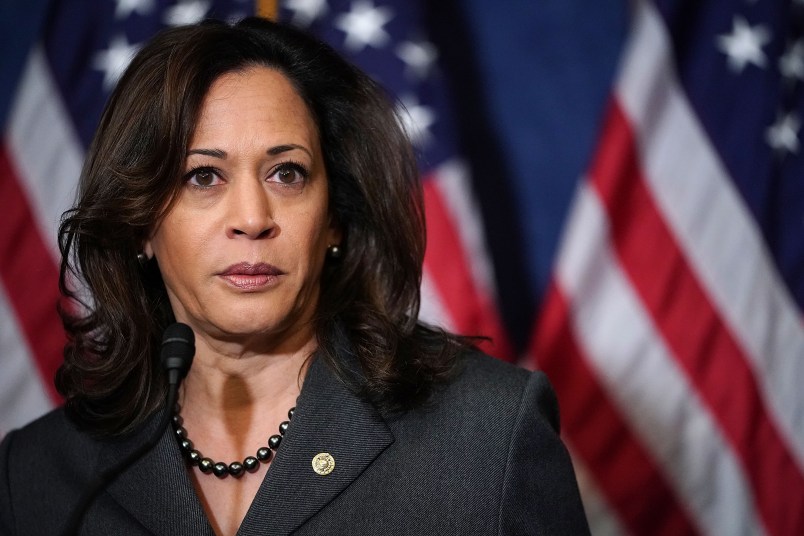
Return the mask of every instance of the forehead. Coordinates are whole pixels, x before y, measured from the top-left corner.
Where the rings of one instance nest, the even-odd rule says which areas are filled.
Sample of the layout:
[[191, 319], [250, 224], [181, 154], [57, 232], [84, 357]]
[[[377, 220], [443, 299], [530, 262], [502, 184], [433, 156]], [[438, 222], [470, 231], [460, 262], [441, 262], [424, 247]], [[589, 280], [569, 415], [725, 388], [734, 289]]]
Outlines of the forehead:
[[192, 140], [225, 133], [229, 136], [238, 134], [244, 136], [260, 133], [266, 136], [292, 135], [305, 137], [310, 144], [317, 143], [318, 129], [308, 107], [288, 78], [278, 70], [262, 66], [253, 66], [242, 70], [226, 73], [217, 78], [210, 87], [202, 103]]

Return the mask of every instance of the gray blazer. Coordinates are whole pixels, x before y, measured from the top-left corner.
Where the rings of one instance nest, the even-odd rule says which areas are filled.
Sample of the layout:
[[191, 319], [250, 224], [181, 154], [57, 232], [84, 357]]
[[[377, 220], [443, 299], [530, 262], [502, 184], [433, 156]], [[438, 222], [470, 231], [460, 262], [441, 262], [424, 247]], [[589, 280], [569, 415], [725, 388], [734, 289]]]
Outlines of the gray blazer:
[[[568, 535], [589, 534], [569, 456], [557, 435], [558, 413], [554, 394], [543, 374], [527, 372], [479, 354], [469, 354], [455, 379], [438, 390], [425, 408], [394, 416], [385, 415], [350, 391], [318, 360], [311, 365], [290, 427], [238, 532], [242, 535]], [[157, 415], [135, 437], [122, 441], [97, 441], [76, 430], [60, 408], [18, 431], [9, 434], [0, 445], [0, 535], [58, 535], [91, 476], [123, 457], [156, 425]], [[172, 433], [167, 432], [155, 449], [118, 477], [96, 500], [85, 518], [82, 535], [213, 535]], [[312, 458], [323, 451], [335, 458], [335, 470], [323, 477], [312, 470]]]

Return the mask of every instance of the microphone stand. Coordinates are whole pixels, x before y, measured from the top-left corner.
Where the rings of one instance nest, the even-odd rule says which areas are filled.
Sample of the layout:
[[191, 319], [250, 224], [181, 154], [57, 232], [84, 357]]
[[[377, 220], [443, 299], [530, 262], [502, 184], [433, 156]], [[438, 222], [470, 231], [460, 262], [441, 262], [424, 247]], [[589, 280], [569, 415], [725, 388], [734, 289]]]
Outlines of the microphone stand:
[[163, 435], [172, 418], [172, 411], [177, 401], [179, 385], [189, 369], [195, 352], [194, 343], [194, 334], [188, 326], [175, 322], [164, 331], [161, 355], [162, 366], [167, 370], [168, 380], [168, 391], [164, 413], [154, 431], [145, 443], [141, 445], [118, 463], [102, 472], [92, 481], [79, 502], [72, 512], [62, 536], [73, 536], [78, 534], [78, 530], [89, 508], [99, 493], [109, 485], [121, 474], [123, 470], [137, 461], [155, 446]]

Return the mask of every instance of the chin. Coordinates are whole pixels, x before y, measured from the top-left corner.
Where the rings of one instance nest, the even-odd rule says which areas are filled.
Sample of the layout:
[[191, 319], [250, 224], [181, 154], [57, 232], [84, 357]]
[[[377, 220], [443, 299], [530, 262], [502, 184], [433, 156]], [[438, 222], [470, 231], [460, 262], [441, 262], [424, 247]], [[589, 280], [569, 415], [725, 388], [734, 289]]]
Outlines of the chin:
[[213, 320], [212, 324], [220, 331], [222, 338], [234, 341], [239, 338], [248, 339], [255, 337], [266, 337], [271, 339], [296, 338], [299, 334], [306, 333], [312, 334], [313, 327], [311, 322], [304, 322], [294, 315], [278, 315], [275, 309], [270, 311], [249, 309], [244, 311], [238, 311], [226, 317]]

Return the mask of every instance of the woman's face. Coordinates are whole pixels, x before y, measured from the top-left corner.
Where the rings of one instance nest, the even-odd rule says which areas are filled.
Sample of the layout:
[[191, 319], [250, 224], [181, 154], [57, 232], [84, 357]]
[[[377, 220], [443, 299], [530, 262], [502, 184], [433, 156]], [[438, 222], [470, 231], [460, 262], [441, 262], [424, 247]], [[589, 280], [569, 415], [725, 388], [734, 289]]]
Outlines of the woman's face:
[[328, 245], [340, 243], [340, 231], [333, 225], [328, 208], [327, 180], [316, 125], [302, 100], [281, 72], [262, 67], [222, 75], [211, 87], [205, 99], [188, 150], [183, 185], [175, 203], [145, 245], [146, 253], [156, 257], [176, 319], [190, 325], [196, 333], [227, 341], [249, 342], [276, 348], [307, 343], [312, 335], [311, 321], [317, 306], [321, 273]]

